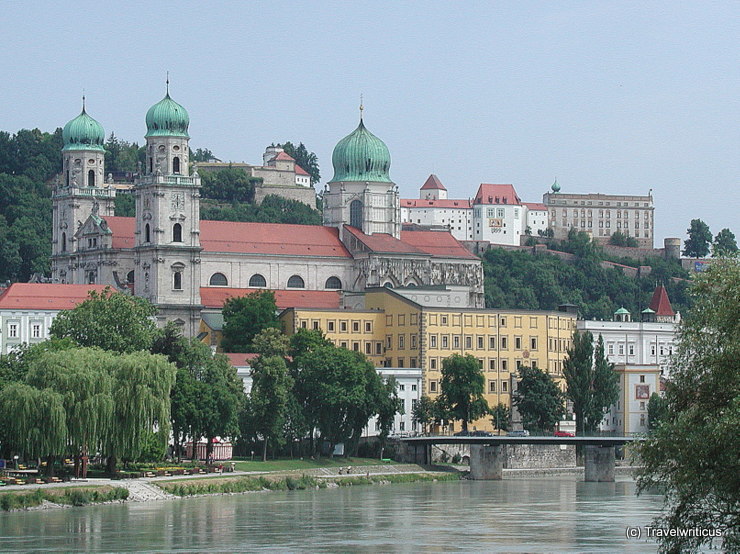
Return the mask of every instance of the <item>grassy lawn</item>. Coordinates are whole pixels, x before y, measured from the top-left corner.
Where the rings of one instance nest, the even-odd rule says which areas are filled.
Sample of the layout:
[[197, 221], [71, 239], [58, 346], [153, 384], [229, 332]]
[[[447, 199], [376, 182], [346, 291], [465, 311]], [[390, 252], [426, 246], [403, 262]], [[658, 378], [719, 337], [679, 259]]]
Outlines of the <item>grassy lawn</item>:
[[38, 506], [45, 500], [61, 504], [70, 504], [76, 506], [116, 500], [125, 500], [128, 496], [128, 490], [124, 488], [104, 485], [104, 486], [63, 487], [53, 488], [46, 488], [40, 487], [26, 491], [19, 490], [15, 491], [0, 492], [0, 509], [6, 511]]
[[[331, 458], [323, 457], [318, 459], [289, 459], [269, 460], [265, 462], [260, 461], [242, 460], [234, 460], [238, 471], [264, 471], [268, 472], [277, 471], [284, 471], [319, 468], [334, 468], [350, 466], [358, 466], [379, 465], [383, 463], [377, 458], [349, 458], [339, 457]], [[226, 466], [229, 462], [224, 463]]]

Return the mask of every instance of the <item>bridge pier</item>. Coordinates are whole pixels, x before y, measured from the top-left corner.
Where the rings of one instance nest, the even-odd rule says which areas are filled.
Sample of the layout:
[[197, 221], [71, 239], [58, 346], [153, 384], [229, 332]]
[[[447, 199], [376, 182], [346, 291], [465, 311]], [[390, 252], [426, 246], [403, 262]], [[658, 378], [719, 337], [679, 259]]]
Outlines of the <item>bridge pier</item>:
[[470, 478], [473, 480], [501, 480], [503, 477], [503, 464], [504, 460], [503, 453], [503, 447], [500, 445], [470, 444]]
[[585, 482], [615, 482], [615, 446], [585, 445]]

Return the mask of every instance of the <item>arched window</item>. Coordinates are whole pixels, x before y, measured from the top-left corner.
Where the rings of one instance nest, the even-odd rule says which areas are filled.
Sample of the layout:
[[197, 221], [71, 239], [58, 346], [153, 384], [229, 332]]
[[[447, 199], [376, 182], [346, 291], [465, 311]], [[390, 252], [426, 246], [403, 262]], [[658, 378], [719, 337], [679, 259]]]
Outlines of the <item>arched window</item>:
[[249, 285], [251, 287], [265, 287], [267, 286], [265, 278], [260, 274], [255, 274], [250, 278]]
[[70, 172], [68, 169], [66, 172], [66, 186], [69, 187], [70, 185]]
[[67, 248], [66, 239], [66, 233], [63, 232], [62, 235], [62, 241], [61, 250], [62, 252], [66, 252]]
[[88, 183], [87, 183], [89, 187], [94, 187], [95, 185], [95, 171], [91, 169], [88, 172]]
[[287, 288], [305, 288], [305, 284], [303, 279], [299, 276], [298, 275], [294, 275], [289, 278], [289, 279], [287, 283]]
[[383, 286], [387, 288], [394, 288], [392, 282], [385, 282]]
[[417, 286], [415, 282], [411, 282], [407, 283], [406, 287], [415, 287]]
[[147, 243], [151, 242], [150, 225], [147, 223], [145, 227], [145, 242]]
[[362, 210], [363, 208], [361, 200], [355, 200], [350, 203], [350, 225], [362, 231]]
[[129, 284], [133, 284], [135, 280], [135, 273], [133, 270], [127, 273], [127, 281]]
[[173, 173], [175, 174], [179, 174], [180, 172], [180, 158], [176, 155], [173, 159]]
[[328, 289], [341, 289], [342, 287], [342, 283], [340, 279], [334, 276], [328, 278], [325, 284], [325, 288]]
[[149, 157], [149, 173], [152, 173], [153, 171], [153, 157]]
[[176, 290], [182, 290], [182, 271], [178, 270], [175, 270], [173, 274], [173, 289]]
[[228, 281], [225, 275], [221, 273], [214, 273], [210, 279], [210, 286], [228, 286]]
[[173, 242], [182, 242], [182, 227], [180, 223], [177, 223], [173, 225]]

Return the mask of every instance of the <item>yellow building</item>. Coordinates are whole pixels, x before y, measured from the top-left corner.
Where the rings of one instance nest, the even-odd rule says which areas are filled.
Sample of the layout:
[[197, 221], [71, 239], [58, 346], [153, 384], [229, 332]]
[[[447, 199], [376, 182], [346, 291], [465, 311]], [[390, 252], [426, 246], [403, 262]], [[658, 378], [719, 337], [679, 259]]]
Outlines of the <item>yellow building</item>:
[[[515, 386], [516, 370], [521, 365], [534, 366], [545, 369], [563, 386], [562, 365], [576, 325], [576, 314], [566, 312], [459, 308], [455, 304], [465, 305], [464, 299], [451, 286], [433, 289], [368, 289], [364, 295], [364, 310], [287, 309], [281, 315], [284, 331], [290, 335], [301, 328], [322, 330], [335, 345], [366, 353], [376, 366], [399, 368], [421, 368], [423, 377], [421, 393], [432, 397], [439, 395], [443, 360], [453, 354], [472, 355], [478, 359], [486, 380], [486, 399], [491, 407], [498, 404], [511, 405], [511, 388]], [[487, 418], [474, 423], [477, 429], [492, 429]]]

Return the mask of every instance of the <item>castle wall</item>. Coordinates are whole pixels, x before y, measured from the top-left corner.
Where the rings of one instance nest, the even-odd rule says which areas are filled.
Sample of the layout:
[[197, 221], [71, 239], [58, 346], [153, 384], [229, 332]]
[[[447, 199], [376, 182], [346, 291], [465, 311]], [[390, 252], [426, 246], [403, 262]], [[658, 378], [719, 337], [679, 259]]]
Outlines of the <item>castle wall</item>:
[[301, 202], [316, 210], [316, 190], [312, 187], [295, 186], [291, 184], [290, 186], [274, 185], [263, 185], [255, 186], [255, 196], [254, 200], [257, 205], [260, 205], [268, 195], [276, 195], [286, 199]]

